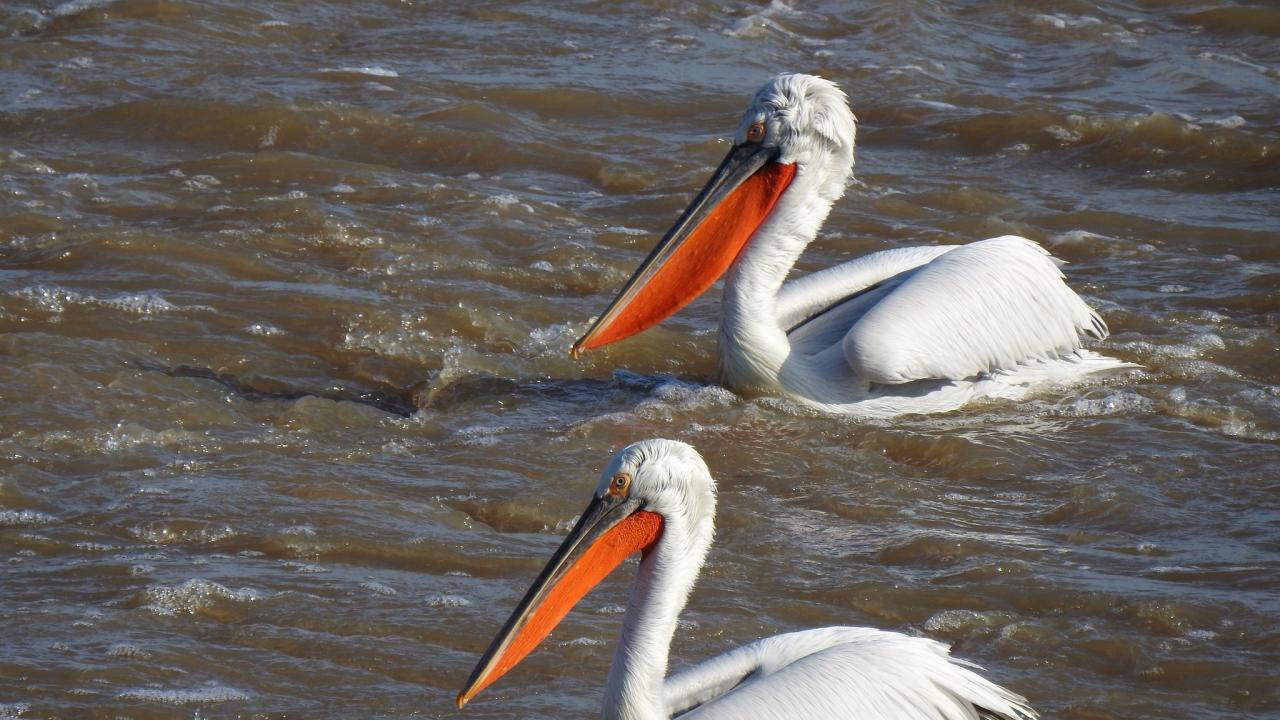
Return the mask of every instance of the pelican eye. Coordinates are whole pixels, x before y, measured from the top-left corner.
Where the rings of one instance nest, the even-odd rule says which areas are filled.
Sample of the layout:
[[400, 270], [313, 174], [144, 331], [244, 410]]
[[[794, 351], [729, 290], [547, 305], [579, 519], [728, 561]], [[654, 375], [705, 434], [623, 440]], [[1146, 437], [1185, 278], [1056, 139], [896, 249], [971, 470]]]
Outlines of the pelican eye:
[[615, 475], [610, 483], [608, 490], [609, 494], [615, 496], [625, 496], [628, 492], [631, 481], [631, 477], [628, 473], [620, 472]]
[[765, 127], [763, 123], [758, 122], [753, 124], [747, 129], [746, 138], [747, 142], [758, 143], [764, 140], [765, 134]]

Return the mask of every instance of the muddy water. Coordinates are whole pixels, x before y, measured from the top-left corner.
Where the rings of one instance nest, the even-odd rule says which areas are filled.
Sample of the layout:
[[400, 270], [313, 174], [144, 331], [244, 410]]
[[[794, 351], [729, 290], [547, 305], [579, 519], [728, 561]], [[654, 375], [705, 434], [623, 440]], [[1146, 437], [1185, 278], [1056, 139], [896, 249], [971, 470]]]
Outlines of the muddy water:
[[[558, 9], [507, 3], [15, 0], [0, 7], [0, 718], [456, 717], [451, 700], [487, 642], [577, 512], [610, 450], [650, 435], [684, 439], [701, 449], [721, 483], [720, 536], [673, 647], [676, 667], [765, 634], [826, 624], [864, 624], [943, 639], [1054, 718], [1256, 718], [1280, 716], [1280, 101], [1280, 10], [1267, 3], [1134, 2], [824, 3], [582, 3]], [[806, 271], [877, 249], [1023, 233], [1068, 261], [1069, 280], [1103, 314], [1114, 333], [1100, 348], [1144, 369], [951, 414], [871, 423], [813, 414], [784, 402], [741, 398], [714, 386], [715, 293], [651, 332], [574, 362], [566, 352], [720, 158], [748, 96], [780, 70], [819, 72], [847, 88], [861, 122], [857, 180], [801, 266]], [[629, 573], [622, 571], [589, 597], [540, 651], [465, 711], [471, 718], [584, 716], [596, 713]]]

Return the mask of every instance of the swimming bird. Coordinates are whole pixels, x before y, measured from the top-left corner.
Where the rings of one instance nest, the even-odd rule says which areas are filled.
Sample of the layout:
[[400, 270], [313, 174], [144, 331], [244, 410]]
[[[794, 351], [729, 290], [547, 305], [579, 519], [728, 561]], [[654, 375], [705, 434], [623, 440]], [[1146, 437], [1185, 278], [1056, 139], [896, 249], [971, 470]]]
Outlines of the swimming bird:
[[788, 274], [845, 190], [853, 169], [856, 120], [845, 95], [834, 83], [808, 74], [781, 74], [766, 82], [743, 116], [729, 152], [698, 195], [571, 351], [573, 355], [627, 338], [679, 311], [727, 272], [720, 309], [719, 368], [721, 383], [738, 392], [784, 396], [830, 411], [876, 416], [953, 410], [973, 398], [988, 396], [1016, 398], [1038, 382], [1070, 380], [1095, 371], [1130, 365], [1081, 348], [1082, 334], [1103, 340], [1109, 332], [1101, 317], [1066, 285], [1057, 261], [1037, 244], [1023, 237], [1006, 236], [965, 244], [883, 250], [786, 282]]
[[666, 678], [670, 641], [712, 543], [716, 505], [716, 485], [702, 457], [688, 444], [660, 439], [638, 442], [619, 451], [604, 470], [588, 506], [479, 661], [456, 701], [460, 708], [520, 662], [592, 587], [634, 552], [642, 553], [606, 686], [602, 717], [632, 720], [678, 717], [699, 720], [722, 718], [882, 720], [911, 718], [925, 720], [1031, 719], [1037, 716], [1021, 697], [979, 676], [968, 662], [951, 658], [947, 646], [934, 640], [862, 627], [829, 627], [779, 635], [756, 641]]

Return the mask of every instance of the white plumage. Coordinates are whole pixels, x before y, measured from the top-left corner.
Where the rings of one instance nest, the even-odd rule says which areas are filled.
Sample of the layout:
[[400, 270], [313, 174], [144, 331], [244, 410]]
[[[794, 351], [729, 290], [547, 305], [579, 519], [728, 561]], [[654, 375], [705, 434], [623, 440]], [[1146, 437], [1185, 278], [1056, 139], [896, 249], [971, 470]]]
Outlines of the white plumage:
[[[603, 517], [618, 525], [618, 515], [643, 511], [661, 516], [661, 531], [651, 545], [645, 546], [606, 686], [602, 717], [612, 720], [652, 720], [675, 717], [703, 720], [746, 718], [757, 720], [976, 720], [981, 717], [1014, 720], [1037, 717], [1021, 697], [979, 676], [971, 664], [949, 657], [947, 646], [934, 640], [861, 627], [830, 627], [778, 635], [753, 642], [666, 678], [669, 648], [680, 614], [695, 583], [713, 539], [716, 496], [714, 480], [699, 454], [686, 444], [666, 439], [637, 442], [617, 453], [606, 469], [584, 518]], [[481, 661], [459, 700], [465, 702], [492, 680], [508, 648], [552, 592], [568, 558], [590, 556], [581, 539], [601, 536], [588, 520], [579, 522], [528, 595]], [[619, 498], [611, 489], [621, 476], [630, 479], [629, 495]], [[608, 504], [621, 510], [599, 510]]]
[[[744, 115], [729, 157], [701, 194], [722, 200], [746, 182], [733, 175], [734, 163], [764, 170], [781, 166], [794, 173], [763, 216], [745, 212], [743, 222], [758, 223], [729, 268], [722, 297], [719, 351], [721, 381], [735, 391], [786, 396], [830, 411], [868, 415], [947, 411], [977, 397], [1017, 398], [1038, 383], [1073, 380], [1087, 373], [1130, 365], [1083, 349], [1082, 336], [1106, 338], [1107, 325], [1065, 282], [1056, 260], [1031, 240], [1009, 235], [958, 246], [922, 247], [882, 251], [789, 281], [787, 276], [808, 244], [814, 239], [852, 174], [856, 121], [843, 92], [825, 79], [786, 73], [773, 78], [761, 89]], [[725, 215], [692, 214], [693, 206], [659, 246], [668, 252], [645, 261], [642, 271], [668, 262], [695, 233], [694, 223], [729, 225]], [[639, 272], [575, 349], [594, 347], [626, 336], [593, 341], [628, 310], [638, 284], [653, 276]]]
[[[633, 720], [680, 715], [691, 719], [741, 718], [886, 720], [890, 719], [953, 720], [978, 718], [978, 708], [1003, 718], [1035, 717], [1022, 698], [989, 682], [949, 656], [947, 647], [936, 641], [862, 627], [829, 627], [769, 637], [732, 650], [668, 678], [662, 685], [662, 699], [607, 697], [603, 717]], [[670, 641], [679, 615], [693, 587], [712, 541], [716, 505], [715, 482], [701, 457], [691, 446], [671, 440], [652, 440], [635, 444], [619, 452], [604, 474], [606, 480], [620, 471], [632, 473], [632, 496], [659, 498], [651, 506], [664, 517], [664, 532], [655, 549], [643, 558], [631, 595], [625, 623], [610, 676], [609, 688], [628, 686], [619, 665], [642, 677], [660, 667], [665, 672]], [[645, 708], [644, 712], [617, 714], [610, 707], [611, 699], [616, 707]], [[630, 619], [650, 618], [644, 629]], [[660, 637], [646, 631], [653, 626], [664, 629]], [[648, 657], [636, 658], [638, 648]], [[649, 713], [659, 707], [663, 714]]]
[[871, 383], [898, 384], [934, 378], [968, 379], [1031, 361], [1055, 360], [1079, 350], [1081, 333], [1104, 337], [1107, 329], [1098, 315], [1062, 282], [1062, 274], [1046, 251], [1023, 237], [1005, 236], [954, 248], [907, 274], [851, 325], [843, 339], [844, 356], [855, 374]]
[[764, 638], [726, 653], [669, 678], [665, 686], [667, 709], [671, 716], [693, 709], [681, 718], [697, 719], [732, 718], [835, 720], [882, 720], [890, 717], [917, 720], [977, 719], [980, 713], [1004, 718], [1035, 717], [1023, 699], [977, 675], [968, 664], [950, 657], [947, 645], [933, 640], [863, 627], [828, 627]]

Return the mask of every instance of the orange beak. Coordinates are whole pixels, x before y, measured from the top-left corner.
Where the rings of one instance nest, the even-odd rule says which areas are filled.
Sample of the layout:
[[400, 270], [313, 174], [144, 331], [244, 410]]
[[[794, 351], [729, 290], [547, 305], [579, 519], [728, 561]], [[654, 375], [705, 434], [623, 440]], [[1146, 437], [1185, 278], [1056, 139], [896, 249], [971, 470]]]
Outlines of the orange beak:
[[725, 273], [769, 214], [794, 177], [796, 165], [776, 163], [777, 150], [754, 143], [745, 143], [732, 149], [700, 193], [628, 281], [622, 290], [584, 336], [572, 346], [572, 356], [623, 339], [647, 329], [673, 314], [700, 295]]
[[478, 663], [456, 700], [459, 709], [516, 665], [541, 642], [581, 598], [630, 555], [651, 547], [662, 532], [662, 517], [656, 513], [640, 510], [641, 500], [605, 494], [595, 498], [516, 608]]

